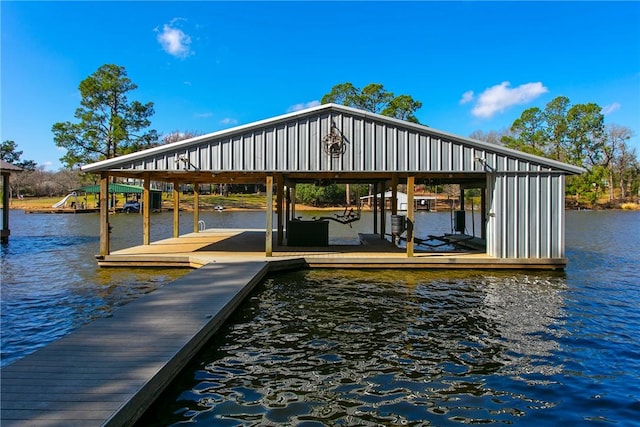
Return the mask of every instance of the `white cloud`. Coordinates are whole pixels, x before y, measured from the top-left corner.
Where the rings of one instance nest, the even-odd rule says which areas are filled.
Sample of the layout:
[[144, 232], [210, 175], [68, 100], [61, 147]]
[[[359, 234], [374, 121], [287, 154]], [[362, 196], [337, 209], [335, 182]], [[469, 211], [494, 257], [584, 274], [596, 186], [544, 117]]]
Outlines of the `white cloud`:
[[463, 93], [462, 97], [459, 102], [461, 104], [465, 104], [472, 101], [474, 97], [474, 91], [470, 90]]
[[304, 109], [311, 108], [317, 106], [321, 104], [319, 100], [314, 100], [309, 102], [296, 104], [291, 106], [287, 109], [287, 112], [292, 112], [299, 111]]
[[199, 113], [194, 116], [197, 118], [208, 118], [212, 116], [212, 113], [210, 112], [207, 112], [203, 113]]
[[540, 82], [526, 83], [514, 88], [510, 88], [510, 82], [506, 81], [487, 89], [479, 95], [476, 103], [472, 110], [473, 115], [480, 118], [492, 118], [497, 112], [502, 112], [512, 106], [526, 104], [549, 90]]
[[220, 123], [224, 125], [233, 125], [237, 124], [238, 121], [236, 119], [230, 118], [225, 118], [221, 120], [220, 119]]
[[604, 115], [608, 115], [621, 108], [621, 104], [617, 102], [614, 102], [614, 103], [607, 105], [602, 108], [602, 114]]
[[176, 22], [180, 19], [174, 18], [170, 24], [164, 24], [161, 32], [156, 28], [155, 32], [158, 32], [157, 39], [164, 51], [173, 56], [183, 59], [193, 54], [191, 47], [191, 38], [179, 28], [176, 26]]

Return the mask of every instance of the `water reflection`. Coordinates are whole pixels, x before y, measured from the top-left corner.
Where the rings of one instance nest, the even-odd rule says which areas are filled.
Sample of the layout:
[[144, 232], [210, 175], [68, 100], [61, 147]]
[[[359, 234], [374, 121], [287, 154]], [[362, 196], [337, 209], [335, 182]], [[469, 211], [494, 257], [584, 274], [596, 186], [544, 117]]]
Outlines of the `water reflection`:
[[559, 347], [558, 339], [565, 333], [562, 327], [565, 314], [562, 308], [564, 303], [562, 293], [566, 288], [563, 275], [558, 274], [554, 276], [533, 276], [521, 275], [510, 277], [486, 277], [483, 289], [485, 293], [483, 315], [492, 322], [495, 330], [500, 339], [509, 343], [509, 350], [503, 357], [502, 373], [510, 373], [515, 377], [531, 383], [537, 382], [529, 379], [535, 374], [550, 375], [562, 372], [564, 366], [551, 359]]
[[561, 328], [562, 299], [559, 293], [564, 285], [562, 276], [543, 276], [532, 279], [519, 275], [499, 274], [488, 276], [475, 272], [367, 272], [313, 270], [280, 275], [267, 281], [230, 323], [186, 371], [185, 378], [150, 411], [140, 425], [194, 423], [201, 425], [256, 425], [290, 423], [365, 425], [475, 423], [510, 422], [538, 408], [552, 407], [557, 403], [541, 394], [527, 392], [515, 383], [542, 385], [545, 378], [563, 370], [550, 359], [559, 345], [550, 329]]

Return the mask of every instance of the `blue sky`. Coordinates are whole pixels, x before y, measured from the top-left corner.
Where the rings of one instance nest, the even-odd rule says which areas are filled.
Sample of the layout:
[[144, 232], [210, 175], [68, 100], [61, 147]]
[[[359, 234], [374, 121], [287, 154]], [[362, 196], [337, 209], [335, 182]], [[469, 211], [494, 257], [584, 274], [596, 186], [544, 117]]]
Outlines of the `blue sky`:
[[350, 82], [359, 88], [373, 82], [396, 94], [407, 94], [424, 103], [416, 115], [422, 123], [449, 132], [465, 136], [476, 130], [488, 131], [508, 128], [524, 109], [544, 105], [557, 96], [567, 96], [573, 104], [593, 102], [604, 108], [606, 123], [628, 126], [635, 133], [631, 142], [640, 152], [640, 2], [288, 2], [1, 2], [1, 139], [15, 141], [25, 160], [33, 160], [51, 170], [58, 170], [63, 153], [54, 145], [51, 127], [55, 122], [76, 121], [73, 115], [80, 102], [78, 84], [105, 63], [122, 65], [138, 88], [128, 98], [156, 104], [151, 127], [166, 135], [173, 131], [207, 133], [275, 116], [316, 104], [337, 83]]

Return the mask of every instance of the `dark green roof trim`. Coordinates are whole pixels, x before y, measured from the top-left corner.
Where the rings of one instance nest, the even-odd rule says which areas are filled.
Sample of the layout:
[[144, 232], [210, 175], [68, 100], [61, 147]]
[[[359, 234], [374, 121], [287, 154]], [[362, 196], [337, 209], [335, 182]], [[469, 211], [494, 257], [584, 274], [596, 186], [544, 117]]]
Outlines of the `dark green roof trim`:
[[[109, 184], [109, 193], [118, 193], [139, 194], [143, 193], [143, 187], [131, 185], [123, 184]], [[91, 186], [87, 186], [72, 190], [72, 191], [77, 192], [89, 193], [94, 194], [100, 193], [100, 185], [93, 185]], [[160, 192], [160, 190], [150, 190], [153, 192]]]

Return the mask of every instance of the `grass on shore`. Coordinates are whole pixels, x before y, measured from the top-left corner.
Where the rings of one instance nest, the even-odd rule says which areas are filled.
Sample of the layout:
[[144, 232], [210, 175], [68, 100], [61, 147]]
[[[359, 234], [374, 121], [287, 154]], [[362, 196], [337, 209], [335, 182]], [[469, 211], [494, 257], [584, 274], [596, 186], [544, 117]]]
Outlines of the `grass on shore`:
[[624, 203], [619, 207], [624, 210], [640, 210], [640, 204], [636, 203]]
[[[200, 195], [199, 206], [202, 211], [214, 210], [217, 205], [223, 206], [227, 210], [262, 210], [266, 209], [266, 195], [262, 194], [232, 194], [227, 197], [216, 195]], [[47, 210], [52, 209], [53, 205], [64, 199], [60, 196], [55, 197], [28, 197], [21, 199], [14, 198], [10, 200], [10, 209], [35, 210]], [[180, 194], [180, 209], [187, 211], [193, 210], [193, 195], [188, 195]], [[78, 203], [83, 203], [88, 208], [96, 208], [96, 198], [92, 195], [85, 196], [81, 194], [78, 198]], [[327, 207], [319, 207], [297, 204], [295, 210], [328, 210], [343, 209], [339, 206]], [[166, 209], [173, 209], [173, 204], [172, 193], [163, 193], [163, 199], [162, 206]], [[610, 207], [626, 210], [640, 210], [640, 204], [636, 203], [623, 203], [619, 205]], [[117, 195], [117, 200], [116, 207], [121, 207], [125, 204], [125, 199], [123, 195]], [[479, 205], [479, 200], [474, 202], [475, 206]], [[363, 210], [369, 209], [367, 206], [362, 206]], [[446, 205], [438, 208], [448, 209]]]
[[[265, 195], [248, 194], [235, 194], [228, 197], [216, 195], [200, 195], [199, 205], [201, 209], [213, 209], [215, 205], [220, 205], [226, 208], [249, 209], [264, 209], [266, 206], [266, 199]], [[53, 205], [61, 201], [63, 197], [58, 196], [56, 197], [26, 197], [22, 199], [11, 199], [10, 206], [11, 209], [40, 210], [51, 209]], [[184, 195], [180, 194], [180, 205], [181, 209], [189, 210], [193, 208], [194, 195]], [[85, 196], [80, 194], [77, 198], [79, 203], [84, 203], [87, 208], [96, 208], [96, 198], [92, 195]], [[173, 203], [172, 195], [163, 194], [163, 208], [173, 208]], [[123, 195], [117, 195], [116, 200], [116, 206], [123, 206], [126, 200]]]
[[[227, 210], [243, 209], [244, 210], [262, 210], [266, 209], [266, 195], [262, 194], [232, 194], [227, 197], [216, 195], [200, 195], [199, 200], [199, 206], [200, 210], [214, 210], [217, 205], [222, 206]], [[47, 210], [52, 209], [53, 205], [61, 201], [64, 197], [59, 196], [55, 197], [26, 197], [22, 199], [13, 198], [10, 202], [10, 209], [35, 210]], [[193, 210], [194, 200], [194, 195], [188, 195], [180, 194], [180, 209], [187, 211]], [[96, 207], [96, 198], [92, 195], [78, 195], [78, 202], [83, 203], [86, 207], [91, 209]], [[163, 193], [162, 207], [166, 209], [173, 209], [173, 199], [172, 193], [167, 194]], [[297, 205], [295, 209], [302, 210], [312, 210], [335, 209], [337, 207], [327, 207], [323, 208], [304, 205]], [[116, 207], [122, 207], [126, 201], [123, 195], [117, 195], [116, 200]]]

